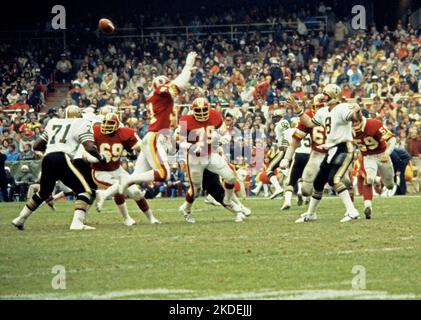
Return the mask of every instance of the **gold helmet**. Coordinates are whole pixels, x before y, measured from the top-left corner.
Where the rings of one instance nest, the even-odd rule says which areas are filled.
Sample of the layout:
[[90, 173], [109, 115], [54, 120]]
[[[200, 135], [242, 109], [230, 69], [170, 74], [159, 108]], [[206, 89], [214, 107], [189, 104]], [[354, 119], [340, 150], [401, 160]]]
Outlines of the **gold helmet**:
[[353, 130], [356, 132], [360, 132], [364, 131], [366, 125], [367, 119], [367, 118], [362, 115], [362, 112], [357, 120], [353, 120], [352, 125]]
[[106, 134], [108, 135], [113, 133], [118, 130], [118, 129], [120, 126], [120, 121], [117, 114], [115, 113], [109, 113], [105, 115], [105, 116], [100, 127], [101, 132], [102, 134]]
[[66, 107], [65, 112], [65, 118], [81, 118], [81, 112], [79, 107], [75, 105], [70, 105]]
[[323, 90], [323, 96], [324, 94], [327, 98], [327, 99], [326, 103], [329, 105], [336, 103], [340, 100], [341, 96], [341, 91], [340, 87], [335, 84], [328, 84]]
[[99, 115], [105, 116], [109, 113], [117, 113], [117, 108], [114, 106], [110, 105], [106, 105], [102, 107], [101, 107], [99, 111]]
[[208, 120], [210, 115], [210, 104], [206, 98], [197, 98], [193, 101], [192, 106], [193, 115], [196, 120], [202, 122], [204, 122]]
[[168, 84], [170, 81], [168, 77], [162, 75], [154, 78], [152, 82], [153, 89], [155, 90], [164, 85]]

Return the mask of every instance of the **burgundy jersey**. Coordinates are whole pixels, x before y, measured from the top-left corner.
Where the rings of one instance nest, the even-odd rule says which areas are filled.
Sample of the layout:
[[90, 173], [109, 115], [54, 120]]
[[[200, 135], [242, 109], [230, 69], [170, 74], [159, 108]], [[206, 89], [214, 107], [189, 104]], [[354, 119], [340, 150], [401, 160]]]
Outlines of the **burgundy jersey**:
[[180, 118], [180, 134], [187, 134], [187, 138], [186, 141], [193, 144], [200, 143], [206, 148], [209, 155], [212, 150], [212, 134], [214, 130], [219, 128], [222, 125], [223, 121], [221, 113], [211, 108], [210, 112], [209, 119], [206, 121], [201, 122], [196, 120], [193, 115], [185, 115]]
[[138, 143], [139, 139], [134, 129], [126, 127], [119, 128], [117, 131], [110, 135], [105, 134], [101, 133], [101, 125], [93, 125], [94, 137], [94, 141], [96, 146], [100, 153], [108, 155], [109, 161], [106, 163], [96, 163], [92, 164], [92, 169], [99, 171], [113, 171], [119, 168], [121, 164], [120, 158], [124, 150], [130, 150]]
[[[306, 127], [300, 120], [298, 124], [294, 133], [293, 132], [293, 137], [300, 141], [305, 138], [308, 133], [311, 139], [311, 149], [318, 152], [323, 153], [327, 153], [327, 150], [319, 147], [326, 143], [326, 132], [325, 128], [321, 126], [317, 126], [312, 128]], [[305, 113], [311, 118], [313, 118], [314, 114], [313, 110], [309, 110]]]
[[384, 126], [382, 122], [376, 119], [367, 119], [363, 126], [361, 131], [356, 132], [355, 130], [353, 131], [354, 141], [357, 145], [363, 156], [368, 155], [382, 154], [386, 150], [387, 146], [387, 141], [393, 137], [394, 135]]
[[157, 132], [164, 129], [169, 129], [171, 125], [171, 118], [173, 114], [173, 108], [174, 104], [173, 97], [180, 92], [177, 86], [171, 83], [162, 86], [154, 90], [154, 91], [147, 99], [147, 104], [148, 108], [147, 110], [150, 121], [148, 128], [148, 132]]

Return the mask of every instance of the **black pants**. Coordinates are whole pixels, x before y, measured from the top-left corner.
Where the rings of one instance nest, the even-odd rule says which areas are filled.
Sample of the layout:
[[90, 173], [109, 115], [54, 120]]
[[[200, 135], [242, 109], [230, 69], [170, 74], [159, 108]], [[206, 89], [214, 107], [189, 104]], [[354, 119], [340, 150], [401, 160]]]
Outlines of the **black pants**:
[[310, 155], [306, 153], [295, 153], [294, 159], [289, 172], [288, 177], [288, 181], [287, 185], [293, 188], [295, 188], [297, 184], [297, 183], [302, 176], [302, 174], [308, 162]]
[[349, 143], [342, 143], [336, 146], [337, 150], [332, 158], [328, 164], [329, 155], [327, 154], [320, 167], [320, 169], [315, 179], [314, 184], [314, 194], [317, 194], [321, 197], [325, 184], [328, 183], [332, 187], [333, 187], [336, 193], [340, 193], [347, 188], [342, 181], [343, 176], [347, 173], [347, 169], [351, 164], [353, 160], [353, 156], [354, 148], [352, 143], [348, 142]]
[[273, 175], [274, 177], [274, 171], [279, 167], [280, 163], [283, 158], [285, 154], [285, 150], [284, 148], [280, 150], [276, 153], [276, 154], [270, 161], [270, 162], [266, 171], [266, 174], [270, 179]]
[[42, 169], [39, 194], [42, 200], [46, 200], [53, 192], [56, 182], [59, 180], [68, 187], [77, 195], [83, 193], [87, 193], [95, 197], [94, 191], [96, 186], [92, 178], [90, 165], [81, 159], [78, 159], [72, 162], [70, 158], [62, 152], [54, 152], [46, 155], [43, 160], [41, 165]]
[[220, 181], [220, 177], [216, 174], [209, 171], [209, 170], [205, 169], [203, 175], [203, 179], [202, 184], [203, 190], [207, 191], [217, 202], [222, 203], [225, 195], [225, 190]]

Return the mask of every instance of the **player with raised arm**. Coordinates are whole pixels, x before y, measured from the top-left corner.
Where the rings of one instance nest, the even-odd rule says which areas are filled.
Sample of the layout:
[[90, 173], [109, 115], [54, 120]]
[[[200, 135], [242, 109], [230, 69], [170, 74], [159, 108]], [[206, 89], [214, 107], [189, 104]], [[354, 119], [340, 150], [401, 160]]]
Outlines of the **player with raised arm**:
[[[302, 143], [308, 144], [308, 139], [310, 139], [311, 145], [311, 149], [310, 156], [302, 174], [301, 194], [298, 191], [299, 202], [300, 200], [300, 196], [305, 197], [309, 197], [312, 195], [313, 187], [313, 183], [318, 172], [321, 164], [327, 152], [328, 151], [320, 147], [326, 143], [326, 135], [325, 128], [321, 126], [311, 127], [306, 127], [300, 120], [293, 134], [291, 142], [280, 165], [281, 169], [285, 169], [290, 167], [291, 160]], [[312, 107], [306, 113], [309, 117], [313, 117], [317, 110], [324, 106], [323, 100], [324, 98], [323, 94], [317, 94], [314, 98]]]
[[[93, 125], [93, 130], [95, 145], [106, 158], [106, 163], [99, 163], [96, 159], [91, 157], [86, 152], [84, 156], [92, 165], [94, 182], [100, 187], [107, 188], [118, 182], [121, 176], [127, 176], [130, 174], [121, 167], [121, 157], [124, 151], [130, 152], [140, 152], [140, 141], [134, 129], [120, 126], [119, 116], [115, 113], [107, 113], [100, 124]], [[125, 194], [114, 194], [114, 200], [123, 218], [124, 224], [128, 226], [134, 225], [136, 222], [130, 217], [125, 199], [126, 195], [134, 200], [138, 206], [148, 219], [151, 224], [159, 224], [159, 222], [154, 216], [144, 196], [138, 185], [133, 185], [125, 190]], [[102, 190], [97, 190], [97, 208], [100, 212], [105, 198]]]
[[272, 119], [273, 122], [276, 123], [275, 129], [276, 139], [276, 153], [271, 157], [270, 162], [267, 169], [266, 174], [274, 188], [273, 194], [270, 197], [270, 199], [274, 199], [278, 196], [283, 193], [283, 189], [280, 184], [278, 178], [273, 172], [278, 168], [288, 146], [288, 142], [285, 136], [286, 131], [290, 128], [289, 122], [282, 118], [282, 114], [280, 109], [276, 109], [273, 114]]
[[167, 151], [167, 140], [170, 134], [171, 120], [173, 113], [174, 100], [183, 89], [188, 85], [191, 75], [191, 71], [194, 66], [195, 60], [198, 55], [194, 52], [190, 52], [187, 56], [185, 65], [180, 75], [171, 82], [166, 76], [159, 76], [152, 80], [153, 91], [147, 99], [148, 113], [150, 121], [147, 133], [143, 139], [141, 146], [142, 150], [136, 162], [134, 173], [129, 176], [122, 176], [119, 184], [116, 184], [107, 189], [106, 196], [112, 195], [116, 193], [124, 194], [125, 190], [132, 184], [156, 181], [166, 181], [169, 177], [170, 172], [169, 167]]
[[359, 214], [352, 201], [347, 187], [342, 181], [343, 176], [348, 173], [348, 167], [352, 164], [354, 149], [352, 127], [352, 122], [356, 120], [361, 116], [360, 112], [360, 107], [356, 104], [344, 103], [340, 103], [341, 88], [334, 84], [329, 84], [322, 90], [325, 97], [324, 101], [327, 106], [320, 108], [312, 118], [299, 106], [293, 97], [288, 98], [288, 102], [292, 105], [295, 111], [305, 126], [311, 128], [319, 126], [323, 126], [326, 130], [327, 139], [325, 145], [320, 146], [327, 150], [327, 154], [321, 164], [320, 169], [314, 181], [313, 188], [313, 194], [310, 201], [308, 211], [295, 221], [299, 223], [317, 220], [316, 208], [323, 195], [324, 186], [328, 182], [339, 196], [344, 204], [346, 211], [344, 216], [340, 222], [347, 222], [359, 218]]
[[90, 169], [88, 164], [85, 165], [83, 161], [76, 164], [72, 161], [74, 155], [80, 144], [82, 144], [88, 153], [102, 163], [106, 161], [105, 157], [99, 153], [95, 145], [90, 123], [84, 121], [80, 119], [81, 115], [79, 107], [71, 105], [65, 109], [66, 118], [62, 119], [54, 118], [49, 121], [44, 131], [41, 135], [35, 142], [33, 146], [34, 150], [39, 151], [46, 151], [41, 166], [40, 191], [36, 193], [29, 199], [17, 218], [11, 222], [17, 228], [22, 230], [27, 219], [40, 205], [50, 197], [58, 179], [74, 191], [76, 195], [76, 199], [74, 215], [70, 228], [72, 230], [92, 230], [96, 228], [85, 225], [85, 217], [90, 205], [93, 203], [95, 196], [94, 185], [90, 176]]
[[179, 123], [179, 145], [181, 149], [186, 151], [186, 163], [190, 187], [186, 194], [185, 202], [180, 208], [187, 222], [194, 223], [195, 221], [191, 212], [192, 205], [195, 199], [200, 193], [205, 169], [221, 177], [224, 181], [225, 193], [221, 204], [229, 210], [236, 213], [236, 221], [243, 221], [245, 217], [242, 212], [242, 208], [233, 201], [234, 195], [234, 186], [236, 179], [235, 174], [226, 161], [216, 150], [219, 144], [220, 137], [216, 130], [221, 126], [223, 122], [221, 113], [211, 108], [209, 103], [206, 98], [196, 98], [192, 104], [192, 110], [193, 114], [181, 116]]
[[364, 201], [364, 213], [367, 219], [371, 218], [372, 211], [373, 185], [377, 177], [377, 173], [379, 173], [382, 181], [387, 189], [391, 190], [394, 186], [394, 168], [390, 156], [396, 143], [396, 139], [392, 133], [384, 126], [382, 122], [376, 119], [368, 119], [361, 115], [361, 119], [357, 119], [353, 122], [354, 138], [354, 142], [358, 147], [362, 155], [362, 159], [360, 171], [364, 179], [362, 189], [362, 193]]

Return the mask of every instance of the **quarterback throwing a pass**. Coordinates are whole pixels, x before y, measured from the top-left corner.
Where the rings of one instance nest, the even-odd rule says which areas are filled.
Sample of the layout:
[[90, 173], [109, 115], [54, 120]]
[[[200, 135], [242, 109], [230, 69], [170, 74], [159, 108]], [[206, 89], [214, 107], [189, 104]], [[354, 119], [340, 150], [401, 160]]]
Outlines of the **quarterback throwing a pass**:
[[347, 173], [348, 167], [352, 164], [354, 150], [353, 141], [352, 122], [358, 120], [361, 115], [359, 106], [354, 104], [346, 103], [339, 103], [341, 89], [336, 84], [328, 84], [323, 91], [325, 98], [326, 107], [320, 108], [312, 118], [308, 115], [300, 107], [292, 96], [288, 100], [304, 125], [310, 128], [318, 126], [322, 126], [326, 129], [327, 143], [322, 147], [328, 151], [321, 164], [320, 169], [314, 181], [314, 188], [308, 211], [302, 215], [295, 223], [299, 223], [316, 220], [317, 219], [316, 208], [322, 197], [325, 184], [328, 183], [340, 197], [346, 208], [346, 212], [341, 222], [347, 222], [359, 218], [359, 214], [352, 201], [347, 187], [342, 181], [343, 176]]

